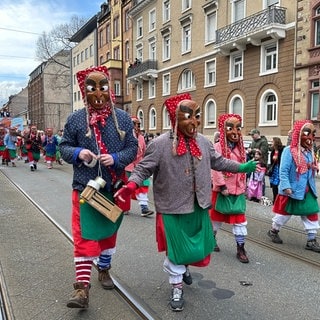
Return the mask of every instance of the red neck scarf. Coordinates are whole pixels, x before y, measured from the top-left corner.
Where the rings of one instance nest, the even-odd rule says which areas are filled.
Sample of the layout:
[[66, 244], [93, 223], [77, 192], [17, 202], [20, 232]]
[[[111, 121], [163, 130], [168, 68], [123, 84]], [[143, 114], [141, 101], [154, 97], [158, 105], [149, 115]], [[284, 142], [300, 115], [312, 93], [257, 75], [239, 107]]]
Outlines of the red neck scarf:
[[[202, 154], [200, 149], [197, 143], [195, 138], [187, 138], [178, 131], [177, 133], [178, 137], [177, 154], [178, 155], [180, 156], [188, 152], [189, 150], [191, 155], [200, 159], [202, 158]], [[187, 145], [188, 143], [189, 147], [188, 149]]]
[[108, 104], [106, 107], [100, 110], [97, 110], [93, 108], [90, 106], [88, 107], [89, 113], [89, 123], [94, 126], [97, 125], [98, 121], [103, 126], [105, 126], [106, 122], [106, 118], [111, 114], [111, 108]]

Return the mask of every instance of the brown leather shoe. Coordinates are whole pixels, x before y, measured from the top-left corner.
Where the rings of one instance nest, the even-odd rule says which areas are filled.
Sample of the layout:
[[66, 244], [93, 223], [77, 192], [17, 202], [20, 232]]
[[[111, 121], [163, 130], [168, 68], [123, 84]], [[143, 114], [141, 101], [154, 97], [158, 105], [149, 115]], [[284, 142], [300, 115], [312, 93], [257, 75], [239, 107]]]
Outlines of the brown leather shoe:
[[77, 282], [73, 284], [74, 288], [74, 291], [71, 298], [69, 300], [67, 304], [67, 307], [72, 308], [88, 308], [89, 298], [89, 293], [90, 285], [86, 286], [85, 283], [81, 282]]
[[109, 269], [111, 268], [106, 268], [108, 269], [102, 269], [98, 270], [99, 275], [98, 276], [99, 281], [100, 281], [103, 288], [107, 290], [110, 290], [114, 288], [114, 284], [112, 279], [109, 273]]
[[244, 263], [248, 263], [249, 261], [248, 256], [247, 258], [246, 252], [244, 248], [244, 244], [241, 244], [241, 245], [237, 243], [237, 257], [240, 262]]

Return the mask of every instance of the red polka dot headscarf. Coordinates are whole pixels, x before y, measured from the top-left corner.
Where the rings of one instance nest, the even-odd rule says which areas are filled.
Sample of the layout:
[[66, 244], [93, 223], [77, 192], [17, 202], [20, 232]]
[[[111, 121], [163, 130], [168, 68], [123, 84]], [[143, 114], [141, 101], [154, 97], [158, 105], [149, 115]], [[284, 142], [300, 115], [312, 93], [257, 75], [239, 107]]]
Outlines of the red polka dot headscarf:
[[[308, 171], [308, 166], [304, 157], [302, 154], [301, 149], [301, 138], [302, 132], [304, 128], [307, 124], [312, 124], [314, 123], [310, 120], [299, 120], [294, 123], [294, 126], [292, 134], [292, 138], [290, 146], [291, 153], [293, 157], [293, 159], [297, 168], [297, 173], [302, 174]], [[313, 153], [313, 148], [312, 151]]]

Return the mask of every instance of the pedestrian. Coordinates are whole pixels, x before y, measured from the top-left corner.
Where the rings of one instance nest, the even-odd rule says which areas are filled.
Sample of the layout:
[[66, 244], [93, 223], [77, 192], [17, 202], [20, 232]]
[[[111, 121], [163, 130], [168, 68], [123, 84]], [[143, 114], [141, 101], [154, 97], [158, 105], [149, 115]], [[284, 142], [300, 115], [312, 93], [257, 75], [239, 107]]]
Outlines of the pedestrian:
[[260, 202], [261, 199], [263, 195], [263, 191], [265, 188], [265, 181], [266, 165], [263, 160], [261, 151], [257, 149], [255, 149], [254, 160], [258, 161], [257, 167], [260, 169], [255, 172], [252, 172], [247, 182], [247, 199], [256, 202]]
[[42, 147], [42, 141], [41, 136], [37, 129], [37, 126], [33, 125], [29, 128], [31, 129], [27, 131], [26, 132], [24, 136], [24, 141], [26, 146], [29, 165], [31, 171], [35, 171], [37, 168], [37, 164], [40, 158], [40, 151]]
[[272, 148], [270, 156], [270, 162], [271, 162], [267, 172], [269, 177], [270, 182], [270, 186], [272, 190], [273, 196], [273, 204], [275, 201], [276, 197], [278, 193], [278, 187], [280, 180], [279, 170], [281, 161], [281, 158], [284, 147], [280, 138], [278, 137], [273, 137]]
[[17, 157], [17, 152], [16, 154], [17, 148], [16, 144], [17, 142], [17, 135], [16, 128], [12, 127], [10, 127], [8, 132], [7, 133], [4, 138], [4, 144], [6, 148], [5, 152], [4, 150], [3, 159], [4, 159], [7, 166], [11, 162], [12, 167], [16, 167], [16, 164], [15, 164]]
[[47, 128], [44, 136], [42, 144], [44, 152], [45, 161], [48, 169], [52, 169], [53, 167], [53, 163], [55, 162], [56, 158], [56, 154], [58, 143], [58, 141], [55, 135], [53, 135], [53, 129], [51, 128]]
[[[243, 173], [212, 170], [212, 208], [210, 212], [215, 237], [224, 222], [233, 226], [233, 233], [235, 238], [237, 251], [236, 258], [243, 263], [250, 262], [245, 249], [245, 238], [247, 235], [247, 220], [245, 215], [246, 205], [245, 193], [246, 191], [246, 175]], [[220, 153], [226, 158], [242, 163], [246, 163], [246, 155], [241, 132], [241, 125], [242, 119], [240, 115], [236, 114], [221, 114], [218, 119], [220, 138], [219, 142], [214, 144], [215, 150]], [[226, 207], [217, 201], [232, 201], [232, 207]], [[213, 251], [219, 252], [220, 249], [217, 243]], [[222, 205], [220, 211], [218, 205]]]
[[130, 176], [128, 184], [119, 190], [115, 195], [119, 202], [127, 202], [138, 187], [142, 185], [143, 181], [153, 175], [153, 191], [156, 210], [156, 236], [159, 253], [165, 251], [166, 255], [163, 266], [164, 270], [169, 274], [169, 283], [171, 287], [170, 307], [174, 311], [180, 311], [184, 309], [183, 286], [182, 281], [189, 285], [193, 282], [189, 269], [189, 265], [201, 267], [207, 266], [210, 261], [210, 256], [215, 244], [213, 231], [208, 210], [211, 206], [211, 169], [234, 172], [255, 171], [256, 162], [240, 163], [225, 158], [219, 153], [214, 150], [212, 142], [201, 134], [196, 132], [200, 122], [200, 106], [186, 93], [167, 99], [164, 103], [169, 114], [172, 130], [161, 135], [149, 143], [144, 157], [135, 168]]
[[283, 242], [279, 235], [280, 229], [295, 215], [300, 217], [307, 234], [307, 242], [304, 249], [316, 252], [320, 252], [320, 246], [316, 239], [317, 232], [319, 228], [318, 215], [319, 207], [317, 199], [317, 192], [315, 180], [315, 174], [317, 170], [317, 164], [314, 153], [313, 144], [315, 137], [315, 128], [311, 120], [297, 120], [294, 124], [290, 146], [286, 146], [282, 153], [280, 168], [280, 175], [279, 192], [276, 198], [273, 208], [275, 215], [272, 220], [272, 227], [267, 233], [273, 243], [282, 244]]
[[113, 195], [117, 185], [126, 182], [125, 167], [135, 159], [137, 152], [137, 140], [133, 135], [133, 126], [130, 116], [124, 111], [115, 107], [113, 94], [110, 87], [110, 76], [106, 66], [97, 66], [80, 71], [76, 74], [85, 107], [76, 111], [69, 116], [65, 125], [62, 139], [59, 145], [62, 157], [67, 163], [73, 164], [72, 199], [72, 232], [74, 244], [74, 253], [75, 275], [74, 291], [66, 306], [70, 308], [87, 308], [89, 300], [89, 291], [91, 284], [91, 272], [94, 260], [98, 258], [98, 278], [103, 288], [107, 290], [114, 288], [114, 284], [109, 272], [111, 267], [112, 257], [116, 250], [117, 231], [122, 221], [123, 215], [122, 213], [114, 223], [88, 203], [82, 203], [80, 196], [87, 186], [87, 184], [95, 186], [99, 183], [101, 187], [99, 199], [109, 198], [113, 207]]
[[[145, 153], [146, 149], [146, 144], [144, 138], [140, 132], [140, 126], [141, 124], [139, 118], [132, 116], [132, 120], [134, 127], [134, 135], [138, 141], [138, 150], [137, 154], [136, 159], [125, 168], [125, 169], [129, 177], [131, 173], [136, 166], [142, 159]], [[133, 194], [133, 199], [137, 200], [141, 210], [141, 216], [146, 217], [155, 213], [149, 209], [148, 201], [149, 203], [148, 194], [150, 182], [150, 178], [143, 181], [141, 186], [136, 190], [134, 196]], [[130, 213], [127, 210], [125, 214]]]

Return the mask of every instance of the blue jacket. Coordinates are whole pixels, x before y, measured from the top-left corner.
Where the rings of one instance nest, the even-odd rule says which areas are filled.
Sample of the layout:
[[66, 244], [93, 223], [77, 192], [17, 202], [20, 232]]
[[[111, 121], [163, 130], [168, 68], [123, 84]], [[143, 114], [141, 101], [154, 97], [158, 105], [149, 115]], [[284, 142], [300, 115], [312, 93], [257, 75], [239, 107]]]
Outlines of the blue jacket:
[[[307, 172], [299, 175], [296, 171], [297, 168], [295, 164], [291, 153], [290, 146], [284, 148], [281, 159], [280, 168], [280, 175], [279, 194], [284, 195], [284, 190], [289, 188], [292, 189], [292, 193], [291, 197], [298, 200], [303, 200], [305, 195], [307, 186], [311, 189], [312, 193], [317, 197], [317, 193], [315, 179], [315, 173], [311, 167]], [[310, 150], [306, 154], [304, 153], [300, 155], [305, 157], [307, 164], [313, 162], [312, 154]]]

